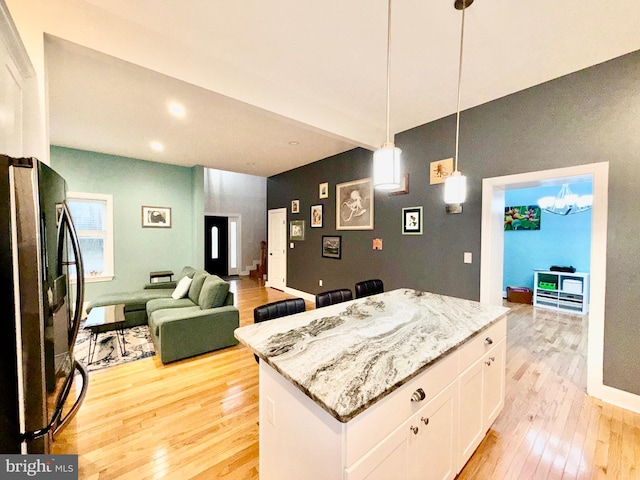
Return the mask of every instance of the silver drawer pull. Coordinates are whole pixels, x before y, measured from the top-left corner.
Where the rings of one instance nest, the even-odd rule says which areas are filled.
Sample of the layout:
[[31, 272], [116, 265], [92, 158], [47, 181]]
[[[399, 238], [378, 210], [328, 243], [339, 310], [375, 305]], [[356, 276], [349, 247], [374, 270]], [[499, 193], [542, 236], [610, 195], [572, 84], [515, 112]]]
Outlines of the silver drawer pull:
[[426, 398], [426, 394], [422, 388], [418, 388], [417, 390], [413, 392], [411, 399], [412, 402], [419, 402], [425, 399]]
[[430, 424], [429, 423], [429, 418], [421, 417], [421, 421], [426, 425]]
[[411, 426], [410, 429], [414, 434], [415, 435], [419, 434], [418, 433], [419, 429], [418, 427]]
[[485, 344], [488, 345], [494, 344], [493, 343], [493, 339], [492, 341], [491, 337], [487, 337], [485, 340]]

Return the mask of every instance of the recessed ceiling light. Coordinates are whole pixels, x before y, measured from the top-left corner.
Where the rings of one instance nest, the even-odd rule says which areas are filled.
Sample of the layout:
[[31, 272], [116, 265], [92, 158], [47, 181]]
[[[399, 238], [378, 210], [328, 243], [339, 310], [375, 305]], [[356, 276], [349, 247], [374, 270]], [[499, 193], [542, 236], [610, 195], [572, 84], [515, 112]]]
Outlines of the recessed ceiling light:
[[290, 140], [289, 145], [296, 146], [294, 145], [299, 145], [299, 142], [297, 141], [291, 141]]
[[164, 149], [164, 147], [162, 143], [155, 141], [151, 141], [150, 144], [151, 148], [156, 151], [163, 151]]
[[184, 117], [186, 112], [184, 107], [180, 104], [175, 102], [171, 102], [170, 104], [169, 102], [169, 110], [171, 114], [177, 117]]

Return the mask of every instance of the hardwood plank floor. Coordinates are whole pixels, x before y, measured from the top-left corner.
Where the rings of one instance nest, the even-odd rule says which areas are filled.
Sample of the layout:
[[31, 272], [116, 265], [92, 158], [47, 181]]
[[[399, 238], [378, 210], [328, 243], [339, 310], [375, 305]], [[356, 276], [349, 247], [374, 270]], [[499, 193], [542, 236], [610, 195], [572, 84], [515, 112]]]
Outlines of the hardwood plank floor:
[[[89, 390], [82, 408], [54, 444], [53, 453], [78, 453], [80, 479], [205, 479], [258, 480], [258, 369], [252, 353], [241, 345], [166, 365], [153, 357], [91, 373]], [[505, 407], [486, 437], [461, 473], [458, 479], [640, 479], [640, 415], [604, 403], [586, 396], [586, 318], [539, 309], [529, 305], [507, 304], [513, 309], [508, 319]], [[266, 287], [257, 279], [242, 277], [231, 281], [242, 325], [253, 323], [254, 306], [291, 296]]]

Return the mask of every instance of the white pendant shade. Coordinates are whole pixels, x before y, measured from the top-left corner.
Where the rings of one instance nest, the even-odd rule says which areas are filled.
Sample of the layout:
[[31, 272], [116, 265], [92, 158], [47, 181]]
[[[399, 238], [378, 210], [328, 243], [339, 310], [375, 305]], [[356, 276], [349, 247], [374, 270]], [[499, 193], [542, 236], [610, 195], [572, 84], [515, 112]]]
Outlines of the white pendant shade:
[[444, 193], [444, 200], [446, 204], [464, 203], [466, 199], [466, 177], [462, 175], [459, 171], [455, 171], [445, 180]]
[[374, 153], [373, 163], [374, 169], [374, 188], [381, 190], [390, 190], [399, 189], [401, 185], [400, 165], [401, 161], [401, 149], [397, 148], [392, 143], [384, 145]]

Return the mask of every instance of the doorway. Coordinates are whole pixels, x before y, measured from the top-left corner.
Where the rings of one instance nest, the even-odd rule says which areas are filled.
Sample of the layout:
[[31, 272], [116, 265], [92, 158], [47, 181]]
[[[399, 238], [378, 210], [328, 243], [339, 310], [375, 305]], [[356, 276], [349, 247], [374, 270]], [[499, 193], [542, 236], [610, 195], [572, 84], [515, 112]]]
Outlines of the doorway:
[[205, 216], [205, 270], [210, 274], [214, 274], [224, 278], [229, 275], [229, 221], [228, 217], [212, 216]]
[[606, 400], [612, 395], [603, 383], [604, 316], [606, 276], [608, 181], [608, 161], [592, 164], [484, 179], [482, 193], [481, 262], [480, 295], [481, 302], [502, 305], [504, 245], [504, 221], [505, 191], [509, 189], [533, 187], [548, 184], [559, 178], [568, 178], [571, 182], [592, 180], [594, 200], [592, 210], [590, 284], [589, 337], [587, 357], [587, 394]]

